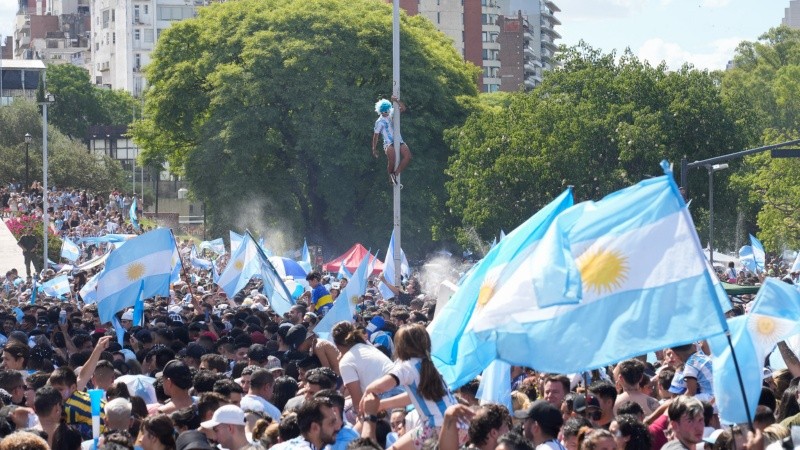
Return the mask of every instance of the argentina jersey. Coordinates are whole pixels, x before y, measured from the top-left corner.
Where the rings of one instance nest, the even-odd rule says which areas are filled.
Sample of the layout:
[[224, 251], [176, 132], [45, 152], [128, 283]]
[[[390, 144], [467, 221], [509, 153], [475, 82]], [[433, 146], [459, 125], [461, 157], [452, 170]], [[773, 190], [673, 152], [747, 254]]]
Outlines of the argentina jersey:
[[422, 420], [430, 427], [439, 427], [443, 426], [445, 410], [449, 407], [457, 402], [449, 390], [445, 385], [446, 395], [439, 399], [433, 400], [425, 399], [418, 391], [418, 387], [420, 380], [420, 375], [422, 362], [420, 358], [412, 358], [406, 361], [397, 361], [389, 373], [396, 376], [400, 384], [409, 395]]

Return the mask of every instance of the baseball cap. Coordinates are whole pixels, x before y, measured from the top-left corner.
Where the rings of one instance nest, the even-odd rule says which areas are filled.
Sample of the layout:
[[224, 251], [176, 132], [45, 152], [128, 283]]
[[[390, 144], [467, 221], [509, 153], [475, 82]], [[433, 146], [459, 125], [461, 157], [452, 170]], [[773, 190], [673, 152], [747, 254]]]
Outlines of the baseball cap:
[[598, 399], [594, 395], [588, 394], [586, 395], [580, 394], [575, 397], [573, 404], [573, 410], [579, 413], [583, 413], [587, 407], [594, 407], [600, 409], [601, 407]]
[[722, 433], [724, 430], [720, 429], [716, 429], [709, 433], [703, 437], [703, 441], [709, 444], [714, 445], [716, 442], [718, 438]]
[[246, 421], [244, 413], [242, 409], [235, 405], [226, 405], [217, 409], [210, 420], [201, 423], [201, 427], [209, 429], [221, 424], [240, 425], [244, 426]]
[[127, 310], [122, 314], [121, 319], [122, 320], [132, 321], [133, 319], [133, 314], [132, 310]]
[[248, 358], [259, 363], [267, 362], [269, 357], [269, 353], [264, 345], [260, 344], [252, 344], [249, 348], [247, 354]]
[[563, 423], [563, 418], [559, 409], [548, 402], [543, 400], [537, 400], [531, 404], [531, 405], [527, 410], [515, 411], [514, 416], [519, 419], [530, 419], [536, 421], [542, 428], [549, 429], [559, 429]]
[[187, 430], [179, 435], [176, 441], [176, 450], [212, 450], [212, 447], [203, 433], [196, 430]]

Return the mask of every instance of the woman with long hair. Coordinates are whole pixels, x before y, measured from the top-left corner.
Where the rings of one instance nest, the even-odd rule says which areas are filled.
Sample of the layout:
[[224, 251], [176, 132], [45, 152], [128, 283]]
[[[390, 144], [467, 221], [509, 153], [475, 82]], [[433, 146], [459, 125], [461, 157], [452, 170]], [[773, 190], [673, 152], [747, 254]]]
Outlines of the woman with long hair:
[[[381, 394], [401, 385], [406, 393], [381, 401], [381, 409], [389, 409], [413, 403], [420, 416], [422, 425], [409, 431], [391, 447], [401, 450], [421, 449], [423, 444], [428, 438], [437, 436], [444, 421], [444, 415], [447, 408], [456, 402], [430, 358], [431, 342], [426, 329], [420, 324], [402, 326], [396, 334], [394, 342], [397, 361], [388, 373], [370, 384], [364, 391], [364, 396]], [[466, 438], [466, 430], [461, 430], [460, 437]]]
[[143, 450], [175, 450], [175, 431], [173, 422], [170, 417], [164, 414], [157, 414], [159, 415], [149, 416], [142, 420], [139, 436], [139, 442]]
[[613, 435], [608, 430], [602, 429], [591, 429], [587, 427], [583, 427], [579, 433], [580, 450], [615, 450], [617, 447]]
[[339, 368], [343, 383], [347, 388], [352, 400], [353, 407], [360, 411], [360, 403], [365, 389], [373, 382], [389, 372], [393, 365], [392, 361], [373, 345], [369, 343], [363, 330], [357, 329], [352, 323], [343, 321], [334, 325], [331, 332], [331, 336], [337, 348], [342, 356], [339, 362]]
[[634, 416], [629, 414], [621, 414], [616, 417], [614, 421], [611, 422], [609, 430], [614, 436], [617, 450], [650, 450], [651, 446], [651, 437], [648, 428]]

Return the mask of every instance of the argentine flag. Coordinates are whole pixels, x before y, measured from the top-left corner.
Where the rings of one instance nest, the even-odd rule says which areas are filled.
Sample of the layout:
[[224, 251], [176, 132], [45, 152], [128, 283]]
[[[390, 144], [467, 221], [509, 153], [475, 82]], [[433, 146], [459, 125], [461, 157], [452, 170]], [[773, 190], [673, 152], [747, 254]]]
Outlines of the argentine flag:
[[81, 253], [80, 249], [76, 244], [66, 237], [62, 239], [61, 257], [70, 261], [75, 262], [79, 258]]
[[91, 304], [96, 302], [96, 294], [97, 280], [101, 274], [99, 273], [91, 277], [84, 286], [80, 289], [79, 294], [83, 300], [84, 304]]
[[369, 274], [370, 260], [372, 255], [369, 251], [362, 260], [346, 286], [334, 303], [332, 307], [315, 328], [314, 330], [320, 338], [329, 340], [330, 332], [335, 324], [341, 321], [352, 321], [356, 306], [366, 291]]
[[[800, 333], [800, 293], [796, 287], [772, 278], [767, 278], [752, 303], [750, 313], [743, 316], [735, 317], [728, 320], [732, 342], [745, 389], [751, 418], [755, 416], [755, 411], [761, 394], [764, 360], [774, 349], [777, 343]], [[747, 412], [739, 384], [736, 367], [727, 339], [723, 334], [709, 339], [713, 357], [713, 379], [715, 403], [719, 408], [720, 419], [729, 423], [742, 423], [748, 421]]]
[[605, 366], [618, 361], [668, 347], [695, 342], [723, 332], [728, 328], [723, 314], [731, 306], [702, 251], [693, 223], [667, 163], [662, 161], [665, 176], [645, 180], [633, 186], [611, 194], [598, 202], [584, 202], [562, 212], [551, 225], [534, 251], [519, 264], [508, 283], [498, 287], [486, 282], [482, 285], [477, 307], [467, 328], [483, 339], [496, 338], [499, 358], [514, 365], [530, 366], [544, 372], [573, 373]]
[[206, 259], [199, 258], [196, 251], [196, 247], [192, 247], [190, 254], [190, 261], [193, 267], [199, 269], [206, 270], [210, 270], [212, 266], [211, 265], [211, 261]]
[[239, 235], [231, 230], [229, 231], [230, 239], [230, 243], [231, 253], [232, 255], [237, 252], [236, 251], [241, 243], [243, 239], [243, 235]]
[[492, 286], [496, 289], [508, 282], [513, 282], [511, 276], [533, 250], [557, 215], [574, 204], [572, 190], [568, 189], [558, 197], [511, 232], [487, 253], [485, 257], [471, 268], [460, 283], [459, 287], [442, 310], [438, 311], [428, 329], [432, 343], [432, 359], [447, 384], [453, 389], [460, 387], [476, 377], [496, 358], [497, 353], [496, 344], [491, 340], [482, 340], [473, 332], [465, 329], [478, 305], [480, 294], [489, 292], [486, 288]]
[[129, 212], [131, 223], [133, 227], [137, 232], [141, 231], [136, 211], [137, 211], [137, 198], [134, 196]]
[[222, 255], [226, 254], [226, 250], [224, 244], [223, 238], [219, 238], [209, 241], [204, 241], [199, 244], [199, 249], [207, 249], [217, 254], [218, 255]]
[[65, 274], [44, 282], [39, 285], [39, 289], [47, 295], [51, 297], [59, 297], [67, 295], [70, 293], [70, 283], [67, 275]]
[[[217, 283], [223, 290], [229, 298], [233, 298], [240, 290], [244, 288], [251, 278], [261, 273], [261, 262], [259, 256], [259, 248], [248, 232], [242, 237], [241, 242], [237, 244], [228, 263], [220, 277]], [[234, 249], [233, 238], [231, 244]], [[235, 233], [231, 232], [232, 238]]]
[[765, 271], [765, 251], [763, 246], [761, 242], [754, 236], [751, 233], [749, 236], [751, 241], [753, 258], [755, 262], [756, 268], [757, 273]]
[[106, 265], [97, 280], [96, 296], [99, 315], [102, 323], [110, 322], [113, 315], [125, 308], [133, 306], [138, 298], [148, 298], [156, 295], [168, 296], [171, 276], [173, 269], [172, 263], [176, 245], [171, 230], [162, 227], [129, 240], [128, 245], [113, 251], [106, 261]]

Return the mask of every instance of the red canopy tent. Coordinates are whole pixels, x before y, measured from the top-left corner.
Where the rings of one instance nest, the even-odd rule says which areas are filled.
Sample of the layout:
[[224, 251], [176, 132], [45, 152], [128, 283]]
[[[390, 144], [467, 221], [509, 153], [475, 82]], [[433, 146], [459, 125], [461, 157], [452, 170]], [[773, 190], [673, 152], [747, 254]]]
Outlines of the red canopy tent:
[[[324, 271], [335, 273], [339, 271], [343, 261], [348, 272], [353, 273], [357, 269], [359, 264], [369, 252], [364, 246], [359, 243], [355, 243], [348, 251], [331, 261], [324, 264], [322, 267]], [[384, 264], [379, 260], [375, 261], [372, 274], [380, 274], [384, 268]], [[370, 263], [375, 260], [375, 256], [370, 254]]]

